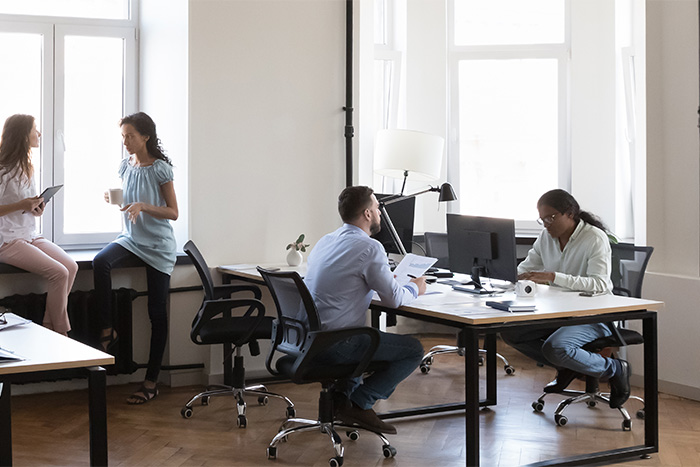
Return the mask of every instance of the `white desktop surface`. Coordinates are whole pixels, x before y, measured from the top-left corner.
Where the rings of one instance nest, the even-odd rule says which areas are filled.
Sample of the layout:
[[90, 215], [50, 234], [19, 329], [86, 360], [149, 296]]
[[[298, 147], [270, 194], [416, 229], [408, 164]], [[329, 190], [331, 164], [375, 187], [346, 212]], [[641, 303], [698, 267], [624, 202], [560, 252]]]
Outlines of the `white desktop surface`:
[[61, 335], [35, 323], [29, 323], [0, 331], [0, 345], [3, 349], [11, 351], [25, 359], [14, 362], [0, 363], [0, 375], [73, 368], [110, 365], [114, 363], [114, 357], [108, 354], [77, 341]]

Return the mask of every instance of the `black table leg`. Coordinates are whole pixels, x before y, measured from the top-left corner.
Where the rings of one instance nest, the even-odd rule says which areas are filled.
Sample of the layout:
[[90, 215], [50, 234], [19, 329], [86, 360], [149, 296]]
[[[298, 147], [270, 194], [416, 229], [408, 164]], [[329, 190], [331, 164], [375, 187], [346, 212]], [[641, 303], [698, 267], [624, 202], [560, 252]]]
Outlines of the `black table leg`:
[[465, 403], [466, 407], [465, 422], [466, 452], [466, 465], [475, 467], [479, 465], [479, 449], [480, 445], [479, 438], [479, 412], [480, 408], [479, 393], [479, 332], [472, 327], [465, 327], [463, 331], [465, 339]]
[[9, 381], [2, 381], [0, 384], [0, 454], [0, 466], [12, 466], [12, 449], [11, 426], [11, 385]]
[[655, 452], [658, 452], [659, 443], [658, 428], [658, 383], [657, 324], [657, 316], [654, 312], [650, 317], [643, 319], [644, 357], [644, 394], [645, 404], [644, 408], [645, 412], [645, 447], [655, 447]]
[[89, 401], [89, 418], [90, 464], [93, 466], [108, 466], [107, 429], [106, 388], [106, 373], [104, 368], [100, 367], [91, 367], [86, 369], [89, 371], [88, 381]]

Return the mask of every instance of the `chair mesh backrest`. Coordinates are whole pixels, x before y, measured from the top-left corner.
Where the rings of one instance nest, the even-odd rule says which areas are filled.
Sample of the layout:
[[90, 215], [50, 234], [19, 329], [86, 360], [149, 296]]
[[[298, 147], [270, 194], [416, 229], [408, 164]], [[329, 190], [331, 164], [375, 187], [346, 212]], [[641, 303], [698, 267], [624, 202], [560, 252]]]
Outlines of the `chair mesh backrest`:
[[612, 253], [612, 268], [611, 277], [614, 287], [614, 294], [641, 298], [642, 287], [645, 271], [651, 255], [653, 251], [653, 247], [647, 246], [636, 246], [632, 244], [621, 243], [611, 245]]
[[424, 237], [426, 249], [426, 255], [430, 257], [436, 258], [439, 260], [435, 263], [435, 267], [444, 268], [449, 268], [448, 241], [448, 237], [446, 233], [429, 232], [425, 232]]
[[214, 294], [214, 287], [212, 278], [208, 267], [202, 255], [194, 243], [190, 240], [184, 245], [183, 249], [185, 252], [191, 259], [201, 279], [205, 295], [205, 300], [211, 300], [215, 299]]
[[309, 331], [320, 331], [320, 320], [319, 315], [309, 291], [300, 276], [295, 272], [271, 272], [258, 268], [270, 291], [277, 309], [278, 317], [276, 344], [278, 350], [289, 353], [293, 353], [302, 347]]

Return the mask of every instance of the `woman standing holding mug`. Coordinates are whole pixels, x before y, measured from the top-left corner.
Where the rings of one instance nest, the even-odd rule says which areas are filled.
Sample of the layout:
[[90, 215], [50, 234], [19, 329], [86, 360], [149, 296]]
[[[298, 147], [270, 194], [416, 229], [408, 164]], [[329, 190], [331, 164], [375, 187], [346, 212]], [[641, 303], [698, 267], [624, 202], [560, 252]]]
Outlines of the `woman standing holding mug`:
[[[158, 396], [156, 385], [161, 366], [168, 334], [167, 303], [170, 278], [176, 259], [176, 243], [170, 221], [178, 219], [178, 207], [173, 182], [172, 164], [164, 153], [156, 133], [155, 123], [147, 114], [140, 112], [124, 117], [120, 123], [123, 143], [130, 157], [123, 159], [119, 168], [119, 175], [122, 181], [123, 196], [124, 230], [118, 238], [103, 249], [93, 260], [94, 284], [102, 320], [101, 347], [108, 352], [119, 339], [112, 322], [113, 314], [111, 299], [111, 269], [125, 260], [136, 257], [145, 264], [147, 275], [148, 299], [148, 311], [151, 324], [151, 335], [149, 359], [145, 380], [140, 388], [126, 400], [130, 404], [143, 404]], [[104, 199], [109, 202], [107, 192]]]
[[36, 231], [36, 217], [43, 215], [45, 205], [42, 198], [36, 195], [36, 189], [33, 175], [34, 171], [30, 156], [32, 148], [38, 147], [41, 134], [37, 129], [34, 116], [17, 114], [6, 119], [0, 141], [0, 261], [39, 275], [48, 280], [47, 299], [43, 322], [43, 326], [65, 335], [71, 329], [67, 312], [68, 297], [78, 270], [78, 264], [58, 246], [38, 235]]

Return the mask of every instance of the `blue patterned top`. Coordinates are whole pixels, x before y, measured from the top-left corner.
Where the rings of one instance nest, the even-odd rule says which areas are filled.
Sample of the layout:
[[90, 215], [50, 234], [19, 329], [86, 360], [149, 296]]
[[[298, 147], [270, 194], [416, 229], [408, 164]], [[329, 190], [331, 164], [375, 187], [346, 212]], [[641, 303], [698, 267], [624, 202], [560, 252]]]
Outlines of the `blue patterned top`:
[[[140, 213], [135, 223], [131, 223], [124, 211], [124, 230], [115, 242], [136, 255], [150, 266], [159, 271], [171, 275], [176, 259], [176, 243], [173, 230], [169, 220], [156, 218], [143, 212]], [[122, 184], [124, 205], [135, 202], [141, 202], [157, 206], [165, 206], [166, 202], [162, 195], [160, 187], [165, 183], [174, 181], [172, 167], [163, 160], [157, 159], [151, 166], [135, 167], [129, 163], [131, 158], [124, 158], [119, 168], [119, 175], [122, 180]]]

